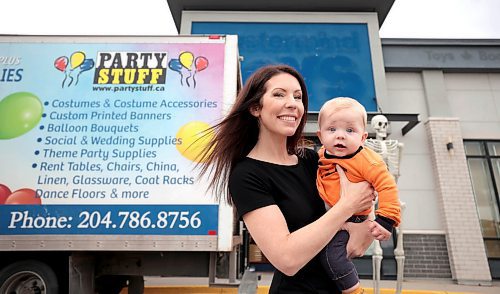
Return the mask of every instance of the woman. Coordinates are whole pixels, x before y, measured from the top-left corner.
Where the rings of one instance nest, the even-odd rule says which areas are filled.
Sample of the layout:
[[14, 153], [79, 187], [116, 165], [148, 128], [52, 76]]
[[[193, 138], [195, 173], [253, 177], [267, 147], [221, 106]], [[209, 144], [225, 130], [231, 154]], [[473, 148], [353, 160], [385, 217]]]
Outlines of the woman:
[[[227, 117], [212, 129], [214, 137], [201, 155], [205, 160], [201, 168], [201, 174], [210, 174], [210, 186], [217, 195], [225, 195], [228, 202], [233, 203], [252, 237], [267, 258], [276, 269], [269, 293], [338, 293], [336, 286], [326, 276], [316, 255], [322, 250], [351, 215], [372, 206], [373, 190], [366, 182], [354, 184], [348, 182], [342, 171], [342, 200], [327, 213], [316, 189], [315, 181], [318, 157], [317, 153], [305, 147], [302, 138], [308, 101], [307, 92], [303, 78], [294, 68], [284, 65], [274, 65], [261, 68], [252, 75], [239, 93], [236, 101]], [[367, 223], [357, 224], [348, 224], [346, 228], [351, 234], [351, 251], [353, 256], [360, 256], [372, 241]], [[360, 226], [354, 231], [348, 226]]]

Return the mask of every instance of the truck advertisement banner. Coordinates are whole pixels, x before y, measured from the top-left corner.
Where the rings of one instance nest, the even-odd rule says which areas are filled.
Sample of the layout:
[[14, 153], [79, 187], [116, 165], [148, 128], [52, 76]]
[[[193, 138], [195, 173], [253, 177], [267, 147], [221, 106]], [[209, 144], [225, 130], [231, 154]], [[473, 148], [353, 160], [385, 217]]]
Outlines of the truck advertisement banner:
[[72, 43], [0, 42], [0, 235], [62, 234], [216, 235], [218, 230], [218, 205], [205, 192], [208, 183], [199, 180], [193, 166], [201, 159], [197, 156], [210, 134], [204, 137], [202, 132], [221, 119], [223, 108], [224, 59], [224, 43], [221, 39], [203, 43]]

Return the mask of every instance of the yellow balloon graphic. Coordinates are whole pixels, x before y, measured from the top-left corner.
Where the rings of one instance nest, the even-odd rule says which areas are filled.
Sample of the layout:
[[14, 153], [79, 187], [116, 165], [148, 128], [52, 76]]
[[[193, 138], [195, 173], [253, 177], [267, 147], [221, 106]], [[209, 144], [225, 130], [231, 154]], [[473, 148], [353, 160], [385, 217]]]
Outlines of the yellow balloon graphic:
[[70, 63], [71, 69], [74, 69], [81, 65], [85, 59], [85, 55], [83, 52], [79, 51], [77, 51], [72, 54], [70, 58]]
[[180, 64], [181, 63], [186, 69], [190, 70], [193, 63], [194, 57], [192, 53], [190, 52], [184, 52], [179, 55]]
[[176, 135], [177, 139], [182, 141], [182, 143], [176, 146], [179, 152], [186, 158], [192, 161], [197, 162], [204, 162], [206, 158], [201, 158], [200, 155], [201, 151], [206, 147], [209, 142], [213, 137], [213, 132], [205, 132], [211, 127], [209, 124], [199, 121], [192, 121], [182, 126], [178, 131]]

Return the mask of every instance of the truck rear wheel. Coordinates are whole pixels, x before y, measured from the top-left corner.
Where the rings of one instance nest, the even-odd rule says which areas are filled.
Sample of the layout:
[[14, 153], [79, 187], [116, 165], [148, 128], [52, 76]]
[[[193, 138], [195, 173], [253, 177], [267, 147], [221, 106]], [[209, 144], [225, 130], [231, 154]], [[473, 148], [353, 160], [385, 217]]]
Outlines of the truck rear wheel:
[[59, 289], [57, 278], [53, 270], [45, 263], [35, 260], [25, 260], [13, 263], [0, 270], [0, 293], [34, 293], [47, 294], [58, 293]]

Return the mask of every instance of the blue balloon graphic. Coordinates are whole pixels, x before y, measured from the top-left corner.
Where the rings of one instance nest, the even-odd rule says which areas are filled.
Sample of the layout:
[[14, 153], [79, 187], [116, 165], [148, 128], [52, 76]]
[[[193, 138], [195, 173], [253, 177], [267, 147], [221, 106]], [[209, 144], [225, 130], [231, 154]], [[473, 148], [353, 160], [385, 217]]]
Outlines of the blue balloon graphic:
[[83, 63], [80, 66], [80, 71], [83, 72], [89, 70], [94, 67], [94, 63], [93, 59], [84, 59]]
[[182, 64], [181, 64], [179, 59], [171, 59], [168, 65], [169, 65], [169, 68], [172, 69], [172, 70], [180, 73], [182, 68]]
[[183, 84], [183, 76], [182, 69], [183, 67], [179, 59], [171, 59], [168, 64], [169, 68], [174, 71], [178, 72], [180, 75], [180, 82], [182, 86]]

